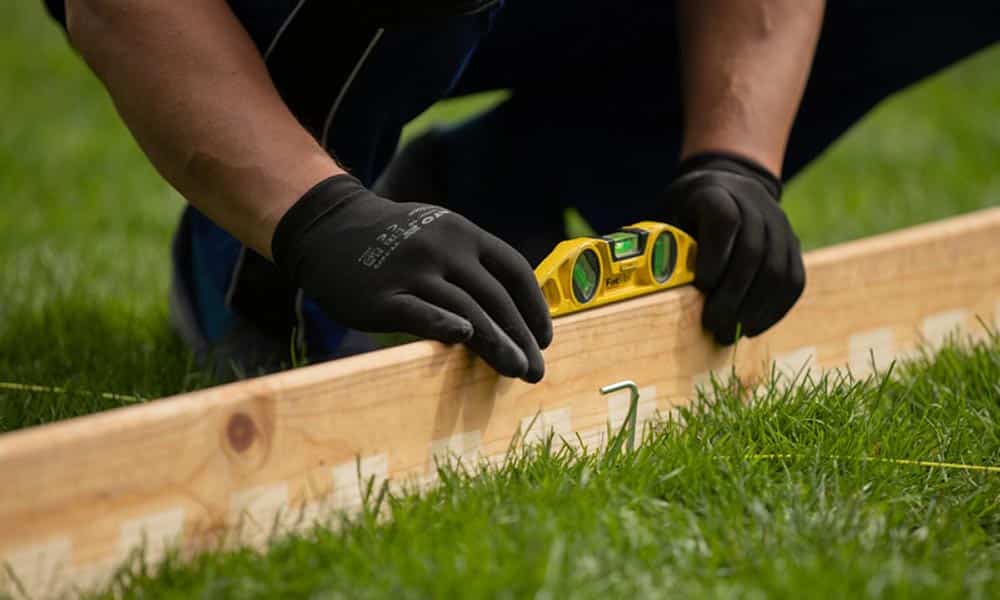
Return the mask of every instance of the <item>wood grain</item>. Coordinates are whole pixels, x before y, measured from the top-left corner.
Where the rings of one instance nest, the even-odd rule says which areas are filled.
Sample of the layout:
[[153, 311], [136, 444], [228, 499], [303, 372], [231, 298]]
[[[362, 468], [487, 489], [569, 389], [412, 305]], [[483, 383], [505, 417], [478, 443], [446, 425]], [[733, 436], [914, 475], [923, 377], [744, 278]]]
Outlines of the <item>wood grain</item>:
[[641, 417], [688, 402], [695, 384], [732, 366], [744, 381], [761, 380], [769, 371], [772, 358], [787, 371], [849, 366], [864, 371], [875, 357], [878, 366], [912, 351], [921, 342], [936, 344], [956, 324], [971, 332], [981, 330], [976, 318], [1000, 320], [1000, 208], [813, 252], [807, 256], [808, 288], [794, 311], [773, 330], [732, 350], [714, 346], [699, 328], [701, 296], [687, 287], [557, 319], [554, 344], [546, 351], [547, 376], [535, 386], [500, 377], [461, 348], [422, 342], [0, 436], [0, 467], [6, 490], [0, 497], [0, 558], [9, 567], [0, 573], [0, 591], [49, 598], [100, 582], [140, 542], [154, 561], [167, 543], [192, 552], [221, 543], [265, 542], [273, 523], [309, 522], [339, 508], [353, 509], [361, 504], [358, 471], [366, 478], [433, 484], [434, 458], [451, 455], [467, 460], [502, 455], [521, 428], [534, 420], [537, 436], [547, 427], [599, 443], [609, 420], [622, 421], [622, 398], [600, 396], [598, 387], [624, 379], [634, 379], [643, 390]]

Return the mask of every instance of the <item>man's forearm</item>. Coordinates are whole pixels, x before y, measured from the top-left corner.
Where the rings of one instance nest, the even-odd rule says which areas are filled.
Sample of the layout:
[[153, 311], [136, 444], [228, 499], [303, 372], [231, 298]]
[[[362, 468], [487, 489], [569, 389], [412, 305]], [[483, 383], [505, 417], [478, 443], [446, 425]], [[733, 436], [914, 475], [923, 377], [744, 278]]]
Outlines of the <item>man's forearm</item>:
[[108, 89], [121, 116], [157, 169], [182, 195], [230, 233], [265, 256], [271, 256], [270, 239], [279, 218], [311, 185], [342, 170], [299, 124], [281, 100], [256, 49], [223, 0], [67, 0], [69, 38]]
[[683, 78], [684, 122], [685, 132], [681, 158], [707, 151], [728, 151], [743, 155], [758, 162], [779, 176], [789, 133], [808, 77], [823, 18], [825, 0], [678, 0]]

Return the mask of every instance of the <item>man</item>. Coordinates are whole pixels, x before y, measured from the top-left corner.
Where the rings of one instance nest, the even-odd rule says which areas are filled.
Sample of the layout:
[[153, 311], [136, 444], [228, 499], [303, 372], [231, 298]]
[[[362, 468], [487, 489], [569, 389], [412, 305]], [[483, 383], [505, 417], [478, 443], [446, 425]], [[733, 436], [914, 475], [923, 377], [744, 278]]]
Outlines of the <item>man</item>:
[[[407, 332], [447, 343], [464, 343], [504, 375], [539, 382], [545, 370], [541, 350], [552, 340], [551, 322], [530, 268], [563, 237], [562, 209], [574, 205], [601, 232], [641, 219], [667, 220], [692, 233], [699, 243], [696, 286], [706, 294], [703, 324], [721, 344], [761, 333], [779, 320], [799, 298], [805, 280], [798, 240], [780, 208], [781, 181], [795, 175], [871, 107], [889, 94], [998, 40], [1000, 27], [993, 3], [879, 3], [845, 0], [825, 6], [823, 0], [534, 0], [340, 0], [49, 0], [50, 10], [67, 25], [69, 39], [104, 82], [127, 125], [160, 173], [190, 201], [175, 240], [172, 303], [176, 323], [195, 350], [254, 368], [288, 352], [291, 336], [315, 360], [357, 352], [351, 330]], [[439, 98], [495, 89], [512, 90], [501, 105], [456, 127], [428, 132], [393, 157], [402, 126]]]

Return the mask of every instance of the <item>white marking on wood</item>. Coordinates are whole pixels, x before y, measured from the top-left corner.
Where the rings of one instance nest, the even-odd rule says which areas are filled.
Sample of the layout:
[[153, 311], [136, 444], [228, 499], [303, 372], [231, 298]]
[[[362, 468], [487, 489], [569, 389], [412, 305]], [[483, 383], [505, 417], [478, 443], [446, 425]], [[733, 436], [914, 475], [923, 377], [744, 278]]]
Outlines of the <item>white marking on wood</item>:
[[[50, 597], [60, 595], [69, 570], [72, 550], [72, 545], [69, 537], [59, 537], [40, 544], [25, 547], [8, 554], [3, 561], [14, 574], [19, 582], [32, 597]], [[12, 598], [19, 588], [11, 579], [6, 569], [0, 569], [0, 590], [11, 593]]]
[[320, 499], [303, 503], [298, 507], [291, 511], [289, 523], [290, 529], [304, 530], [315, 524], [323, 522], [333, 514], [330, 497]]
[[670, 406], [667, 410], [659, 413], [659, 416], [662, 423], [675, 423], [685, 427], [686, 421], [682, 413], [683, 406]]
[[880, 328], [862, 332], [849, 337], [849, 366], [852, 374], [857, 377], [864, 377], [874, 371], [882, 372], [890, 366], [895, 356], [895, 348], [894, 335], [891, 328]]
[[357, 460], [338, 465], [332, 469], [333, 489], [333, 498], [332, 505], [337, 509], [351, 511], [362, 506], [363, 492], [371, 482], [373, 494], [377, 495], [379, 490], [388, 477], [388, 457], [385, 453], [360, 459], [360, 466]]
[[125, 521], [121, 524], [119, 538], [118, 549], [119, 555], [122, 559], [127, 558], [130, 552], [139, 547], [143, 547], [146, 560], [151, 563], [158, 562], [165, 555], [165, 550], [178, 542], [183, 531], [184, 517], [184, 509], [176, 508]]
[[507, 459], [508, 455], [507, 450], [505, 449], [491, 455], [485, 456], [481, 455], [480, 464], [486, 463], [493, 467], [499, 467], [503, 465]]
[[711, 384], [712, 372], [703, 372], [695, 374], [692, 378], [692, 392], [695, 397], [700, 393], [708, 394], [711, 390]]
[[545, 440], [550, 433], [554, 433], [556, 444], [560, 443], [560, 437], [569, 440], [572, 436], [570, 407], [566, 407], [543, 412], [535, 416], [521, 418], [521, 431], [524, 442], [529, 444]]
[[456, 459], [463, 465], [467, 467], [475, 466], [481, 458], [481, 432], [477, 431], [460, 433], [431, 443], [431, 459], [430, 468], [434, 470], [437, 464], [446, 464], [450, 461]]
[[692, 377], [692, 397], [696, 398], [700, 392], [707, 399], [712, 399], [715, 395], [715, 389], [712, 383], [713, 377], [720, 386], [726, 387], [733, 377], [733, 369], [731, 365], [727, 365], [709, 371], [696, 374]]
[[[619, 430], [623, 425], [628, 415], [631, 399], [630, 390], [624, 389], [607, 396], [609, 422], [613, 432]], [[642, 433], [643, 427], [655, 417], [657, 409], [656, 398], [656, 386], [648, 386], [639, 389], [639, 399], [637, 409], [637, 437]]]
[[422, 473], [417, 473], [411, 472], [404, 475], [397, 475], [388, 481], [388, 492], [395, 495], [418, 493], [432, 490], [438, 485], [439, 481], [436, 469], [430, 469]]
[[239, 541], [258, 547], [266, 543], [271, 534], [280, 532], [282, 515], [288, 511], [289, 492], [287, 483], [283, 483], [259, 486], [238, 491], [231, 495], [228, 524], [236, 528], [239, 534]]
[[934, 314], [924, 319], [921, 328], [921, 332], [925, 342], [933, 349], [939, 349], [951, 335], [963, 333], [969, 312], [963, 309], [957, 309]]
[[604, 447], [607, 442], [607, 434], [608, 430], [606, 425], [603, 425], [578, 432], [579, 440], [575, 434], [571, 440], [567, 440], [580, 449], [584, 449], [588, 452], [594, 452]]
[[[75, 565], [72, 572], [72, 586], [82, 591], [91, 591], [106, 588], [109, 584], [116, 571], [122, 564], [122, 559], [115, 557], [97, 560], [80, 565]], [[61, 597], [77, 597], [81, 594], [75, 593], [71, 595], [67, 589]], [[46, 597], [41, 594], [35, 594], [34, 598]]]
[[818, 372], [817, 351], [814, 346], [806, 346], [793, 351], [775, 356], [774, 361], [779, 380], [784, 379], [786, 383], [794, 381], [800, 383], [813, 376]]
[[416, 481], [418, 490], [422, 492], [433, 490], [438, 484], [438, 475], [436, 470], [434, 470], [420, 477]]

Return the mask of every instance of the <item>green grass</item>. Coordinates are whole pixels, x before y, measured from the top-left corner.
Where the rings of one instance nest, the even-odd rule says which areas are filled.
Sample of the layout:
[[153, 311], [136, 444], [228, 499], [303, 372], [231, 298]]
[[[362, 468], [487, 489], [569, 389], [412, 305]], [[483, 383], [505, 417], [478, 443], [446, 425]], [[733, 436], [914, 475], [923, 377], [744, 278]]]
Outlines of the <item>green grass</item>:
[[[0, 381], [62, 386], [74, 389], [114, 392], [151, 398], [187, 389], [202, 380], [189, 366], [189, 356], [167, 325], [165, 296], [168, 270], [168, 240], [181, 206], [180, 199], [156, 175], [120, 123], [106, 95], [65, 42], [60, 32], [42, 16], [41, 1], [12, 2], [0, 24], [0, 112], [5, 117], [0, 132], [0, 315]], [[116, 406], [121, 402], [80, 394], [59, 395], [0, 391], [0, 432]]]
[[1000, 595], [1000, 473], [914, 466], [860, 459], [917, 459], [1000, 466], [1000, 338], [962, 350], [952, 348], [901, 369], [897, 375], [858, 382], [832, 376], [794, 388], [771, 387], [750, 406], [740, 401], [744, 390], [718, 387], [714, 397], [657, 426], [633, 454], [617, 451], [586, 454], [552, 445], [513, 453], [505, 465], [471, 472], [441, 468], [441, 487], [422, 495], [391, 496], [383, 503], [393, 518], [380, 524], [374, 500], [359, 517], [275, 542], [265, 556], [252, 551], [206, 554], [189, 563], [173, 559], [149, 573], [137, 565], [110, 590], [128, 598], [441, 598], [796, 597], [895, 597], [980, 598]]
[[[124, 572], [115, 590], [130, 597], [241, 597], [602, 596], [931, 596], [997, 596], [1000, 474], [862, 461], [860, 457], [913, 458], [1000, 465], [1000, 341], [974, 347], [950, 350], [906, 368], [894, 379], [857, 383], [828, 380], [745, 406], [730, 392], [683, 415], [687, 428], [665, 422], [634, 455], [522, 451], [501, 469], [475, 474], [443, 472], [443, 486], [427, 495], [391, 497], [392, 520], [376, 522], [372, 513], [306, 536], [276, 541], [266, 555], [244, 552], [208, 554], [187, 565], [174, 560], [156, 573]], [[9, 5], [0, 24], [0, 232], [0, 381], [69, 388], [68, 394], [0, 390], [0, 432], [118, 406], [124, 401], [89, 394], [106, 391], [149, 399], [209, 384], [167, 325], [168, 242], [182, 202], [155, 174], [117, 118], [103, 91], [33, 0]], [[824, 245], [1000, 204], [1000, 47], [884, 104], [789, 187], [785, 205], [807, 248]], [[498, 99], [491, 95], [438, 105], [409, 128], [409, 135], [435, 121], [457, 119]], [[750, 459], [753, 454], [794, 455], [788, 459]]]

